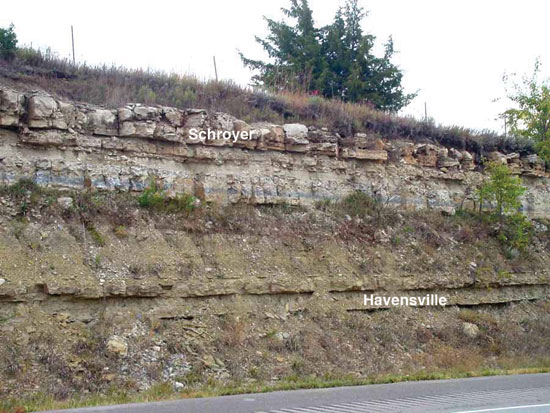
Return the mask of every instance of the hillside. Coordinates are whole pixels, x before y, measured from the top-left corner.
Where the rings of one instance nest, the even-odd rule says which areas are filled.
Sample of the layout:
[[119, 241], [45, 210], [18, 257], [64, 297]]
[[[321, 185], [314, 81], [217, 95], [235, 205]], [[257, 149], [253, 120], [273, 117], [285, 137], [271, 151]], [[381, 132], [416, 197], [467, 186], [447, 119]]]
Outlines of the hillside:
[[[121, 70], [67, 66], [64, 62], [31, 52], [1, 67], [0, 94], [0, 338], [0, 410], [15, 411], [291, 388], [549, 370], [550, 272], [550, 182], [546, 166], [530, 148], [494, 135], [482, 135], [458, 128], [446, 128], [376, 112], [366, 107], [302, 96], [268, 95], [221, 83], [203, 83], [178, 77]], [[520, 177], [526, 190], [520, 208], [530, 221], [527, 248], [509, 242], [516, 234], [509, 234], [480, 207], [477, 189], [487, 178], [479, 158], [485, 156]], [[431, 294], [447, 298], [447, 306], [392, 306], [365, 303], [370, 294], [386, 297], [420, 297]], [[247, 131], [250, 140], [191, 140], [191, 129], [230, 133]], [[194, 101], [176, 101], [175, 92], [195, 96]]]

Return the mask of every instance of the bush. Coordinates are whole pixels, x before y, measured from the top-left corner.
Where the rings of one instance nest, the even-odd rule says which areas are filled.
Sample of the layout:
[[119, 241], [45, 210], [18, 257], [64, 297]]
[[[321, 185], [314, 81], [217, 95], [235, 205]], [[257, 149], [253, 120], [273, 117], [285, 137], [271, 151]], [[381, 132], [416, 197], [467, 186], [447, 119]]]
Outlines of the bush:
[[517, 213], [509, 216], [506, 216], [499, 231], [498, 238], [501, 242], [509, 248], [509, 252], [513, 252], [513, 250], [524, 251], [528, 246], [533, 234], [533, 225], [522, 213]]
[[142, 193], [138, 198], [138, 202], [141, 207], [154, 209], [159, 208], [163, 205], [166, 197], [164, 191], [160, 191], [156, 183], [152, 182]]
[[14, 25], [10, 23], [10, 26], [6, 29], [0, 27], [0, 54], [2, 58], [9, 60], [13, 59], [16, 53], [17, 47], [17, 38], [16, 34], [14, 30]]
[[191, 213], [195, 208], [196, 199], [194, 196], [187, 194], [179, 194], [173, 197], [168, 196], [165, 191], [161, 190], [153, 180], [151, 183], [138, 198], [138, 202], [141, 207], [151, 209], [158, 212], [177, 213]]
[[345, 213], [353, 217], [362, 217], [371, 216], [375, 214], [378, 210], [380, 206], [377, 200], [374, 199], [364, 192], [360, 191], [356, 191], [343, 199], [340, 204], [341, 210]]

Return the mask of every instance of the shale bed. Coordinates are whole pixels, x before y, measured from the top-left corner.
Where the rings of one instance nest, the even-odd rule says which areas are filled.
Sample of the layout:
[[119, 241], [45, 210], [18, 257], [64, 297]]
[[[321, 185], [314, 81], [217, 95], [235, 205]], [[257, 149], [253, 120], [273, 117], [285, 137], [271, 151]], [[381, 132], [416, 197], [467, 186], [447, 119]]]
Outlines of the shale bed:
[[[550, 365], [549, 232], [545, 220], [534, 221], [534, 236], [525, 252], [507, 250], [498, 240], [490, 223], [468, 210], [449, 216], [439, 211], [398, 210], [362, 197], [322, 202], [306, 208], [288, 205], [220, 205], [190, 198], [174, 206], [168, 201], [159, 208], [143, 202], [143, 196], [127, 193], [46, 189], [24, 181], [0, 188], [0, 386], [0, 409], [23, 409], [40, 396], [59, 401], [123, 393], [131, 399], [161, 386], [179, 394], [192, 394], [208, 387], [269, 386], [311, 380], [322, 382], [344, 377], [362, 381], [383, 375], [418, 376], [448, 372], [458, 375], [485, 369], [545, 368]], [[420, 295], [429, 293], [449, 297], [448, 307], [382, 308], [363, 305], [363, 294]]]

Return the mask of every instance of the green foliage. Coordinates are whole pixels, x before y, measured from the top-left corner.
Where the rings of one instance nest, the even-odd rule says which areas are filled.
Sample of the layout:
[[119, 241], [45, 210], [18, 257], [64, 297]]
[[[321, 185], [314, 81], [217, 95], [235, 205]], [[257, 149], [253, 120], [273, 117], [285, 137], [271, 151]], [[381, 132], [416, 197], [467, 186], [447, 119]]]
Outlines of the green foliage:
[[28, 194], [31, 194], [36, 192], [40, 192], [40, 187], [33, 181], [30, 179], [24, 178], [2, 190], [18, 199], [24, 197]]
[[478, 195], [481, 211], [486, 201], [495, 205], [495, 212], [499, 220], [506, 214], [516, 211], [521, 207], [520, 197], [525, 193], [526, 189], [522, 184], [521, 179], [517, 176], [512, 175], [510, 170], [507, 165], [492, 162], [487, 165], [486, 171], [490, 174], [489, 179], [484, 182], [478, 190]]
[[532, 224], [524, 214], [516, 213], [504, 218], [503, 223], [499, 231], [498, 238], [502, 243], [508, 247], [509, 254], [515, 250], [520, 251], [525, 251], [528, 246], [533, 234], [534, 229]]
[[159, 208], [163, 205], [166, 197], [165, 192], [160, 190], [157, 185], [153, 180], [149, 186], [145, 189], [139, 197], [138, 202], [141, 207], [154, 209]]
[[86, 227], [93, 241], [99, 246], [104, 246], [106, 242], [102, 234], [97, 230], [93, 224], [89, 223]]
[[492, 162], [488, 164], [487, 171], [490, 175], [489, 179], [484, 182], [478, 190], [478, 196], [480, 207], [480, 212], [483, 211], [484, 202], [488, 202], [495, 207], [489, 217], [492, 221], [498, 221], [497, 236], [500, 241], [511, 250], [524, 251], [528, 245], [532, 236], [533, 228], [529, 220], [523, 214], [518, 211], [521, 206], [520, 197], [525, 193], [526, 189], [522, 184], [521, 179], [517, 176], [513, 176], [507, 165]]
[[342, 212], [343, 212], [353, 217], [363, 217], [375, 214], [379, 207], [378, 201], [374, 199], [364, 192], [360, 191], [356, 191], [346, 197], [342, 200], [340, 205]]
[[43, 191], [35, 182], [27, 178], [22, 178], [14, 184], [0, 188], [0, 194], [5, 193], [10, 196], [19, 203], [19, 216], [26, 216], [32, 206], [36, 204]]
[[155, 92], [147, 85], [142, 85], [139, 89], [137, 95], [137, 97], [138, 101], [147, 104], [155, 104], [157, 100], [157, 97]]
[[[548, 80], [539, 82], [538, 77], [540, 70], [540, 62], [536, 60], [534, 72], [530, 78], [524, 77], [521, 85], [515, 83], [513, 86], [514, 91], [508, 94], [508, 98], [518, 106], [502, 113], [510, 127], [510, 131], [513, 135], [532, 140], [535, 142], [535, 146], [540, 156], [549, 163], [550, 161], [550, 87]], [[509, 79], [505, 77], [505, 83]]]
[[14, 30], [14, 26], [12, 23], [7, 29], [3, 28], [0, 28], [0, 56], [3, 58], [9, 60], [14, 58], [17, 48], [17, 42], [18, 42], [16, 34]]
[[165, 191], [160, 189], [156, 183], [157, 182], [152, 181], [149, 186], [145, 189], [139, 197], [138, 202], [141, 207], [150, 209], [158, 212], [175, 213], [186, 213], [188, 214], [194, 210], [196, 198], [194, 196], [187, 194], [179, 194], [172, 197], [167, 195]]
[[367, 16], [356, 0], [347, 0], [345, 7], [338, 9], [332, 24], [321, 28], [315, 27], [312, 13], [307, 0], [291, 0], [290, 8], [282, 9], [285, 16], [295, 20], [295, 25], [290, 25], [283, 21], [279, 22], [265, 18], [270, 34], [264, 39], [256, 37], [256, 41], [264, 48], [272, 62], [249, 59], [240, 54], [244, 64], [258, 72], [253, 79], [257, 84], [270, 88], [297, 91], [319, 93], [326, 97], [337, 98], [346, 101], [367, 103], [379, 109], [395, 112], [408, 104], [415, 94], [405, 94], [401, 85], [402, 73], [391, 61], [394, 54], [393, 42], [391, 36], [386, 44], [383, 56], [378, 58], [374, 53], [375, 36], [362, 32], [361, 21]]

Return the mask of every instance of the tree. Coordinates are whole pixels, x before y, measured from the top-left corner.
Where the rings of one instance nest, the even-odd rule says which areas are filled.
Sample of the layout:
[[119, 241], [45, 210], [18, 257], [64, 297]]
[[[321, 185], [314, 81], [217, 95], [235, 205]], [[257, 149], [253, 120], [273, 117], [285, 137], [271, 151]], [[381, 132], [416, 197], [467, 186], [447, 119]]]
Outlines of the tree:
[[315, 90], [317, 86], [316, 82], [322, 71], [322, 61], [320, 52], [319, 31], [315, 28], [311, 10], [306, 0], [291, 0], [291, 5], [289, 9], [283, 8], [283, 12], [286, 16], [296, 20], [296, 24], [292, 27], [283, 21], [279, 22], [264, 17], [267, 23], [270, 34], [264, 39], [255, 36], [256, 41], [261, 45], [274, 62], [268, 63], [246, 58], [240, 53], [241, 58], [245, 65], [260, 72], [252, 78], [256, 83], [268, 86], [290, 90]]
[[478, 196], [480, 204], [480, 212], [483, 211], [483, 205], [486, 200], [496, 207], [490, 216], [490, 220], [496, 220], [498, 224], [497, 228], [498, 238], [508, 249], [510, 253], [514, 250], [522, 251], [528, 246], [532, 233], [532, 225], [526, 216], [519, 212], [521, 205], [520, 197], [525, 193], [526, 189], [522, 184], [521, 179], [517, 176], [513, 176], [507, 165], [492, 162], [488, 164], [486, 171], [489, 173], [489, 178], [481, 186], [478, 190]]
[[17, 48], [17, 38], [16, 34], [14, 30], [14, 26], [15, 25], [11, 24], [7, 29], [3, 28], [0, 28], [0, 56], [5, 59], [12, 59], [15, 55]]
[[495, 205], [495, 212], [497, 217], [501, 222], [504, 215], [517, 211], [521, 206], [520, 197], [525, 193], [526, 189], [522, 184], [521, 178], [513, 175], [507, 165], [502, 164], [495, 162], [490, 162], [487, 167], [486, 170], [489, 175], [489, 179], [482, 184], [478, 191], [478, 196], [480, 200], [480, 209], [482, 209], [485, 201], [489, 202]]
[[257, 42], [263, 47], [271, 61], [267, 62], [249, 59], [240, 54], [244, 64], [258, 72], [253, 78], [255, 84], [270, 88], [310, 92], [315, 91], [326, 97], [340, 99], [346, 101], [368, 103], [379, 109], [391, 111], [396, 111], [407, 105], [415, 94], [405, 94], [401, 85], [402, 71], [390, 61], [395, 53], [391, 37], [386, 45], [384, 56], [378, 57], [373, 54], [375, 39], [373, 35], [363, 33], [361, 23], [367, 15], [359, 5], [358, 0], [347, 0], [345, 7], [338, 9], [332, 24], [318, 29], [315, 25], [307, 0], [291, 0], [291, 8], [282, 10], [285, 15], [296, 20], [294, 25], [266, 19], [270, 33], [265, 39], [256, 38]]
[[[511, 134], [534, 141], [539, 154], [546, 162], [550, 162], [550, 86], [548, 80], [543, 81], [539, 81], [540, 65], [540, 61], [536, 60], [534, 72], [530, 78], [526, 77], [523, 78], [521, 84], [513, 83], [513, 92], [508, 93], [508, 98], [518, 106], [502, 113], [510, 127]], [[509, 80], [505, 75], [504, 81], [508, 84]]]

